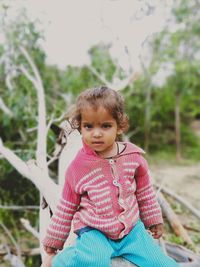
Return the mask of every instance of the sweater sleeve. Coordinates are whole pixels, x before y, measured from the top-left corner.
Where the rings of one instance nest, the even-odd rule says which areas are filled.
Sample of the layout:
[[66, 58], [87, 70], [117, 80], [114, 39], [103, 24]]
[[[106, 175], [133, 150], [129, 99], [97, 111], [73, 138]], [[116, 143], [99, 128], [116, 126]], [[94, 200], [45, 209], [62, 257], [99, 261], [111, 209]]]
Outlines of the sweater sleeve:
[[156, 197], [155, 191], [154, 191], [149, 169], [147, 161], [140, 155], [139, 156], [139, 167], [137, 168], [136, 177], [137, 188], [136, 191], [136, 196], [138, 203], [140, 215], [140, 217], [144, 224], [147, 228], [151, 226], [156, 224], [163, 223], [163, 221], [161, 209]]
[[67, 239], [70, 232], [72, 219], [79, 205], [80, 201], [80, 196], [75, 192], [74, 187], [74, 179], [73, 175], [69, 169], [66, 173], [65, 181], [61, 197], [59, 201], [55, 212], [52, 217], [44, 239], [42, 243], [46, 246], [58, 249], [62, 249], [66, 240]]

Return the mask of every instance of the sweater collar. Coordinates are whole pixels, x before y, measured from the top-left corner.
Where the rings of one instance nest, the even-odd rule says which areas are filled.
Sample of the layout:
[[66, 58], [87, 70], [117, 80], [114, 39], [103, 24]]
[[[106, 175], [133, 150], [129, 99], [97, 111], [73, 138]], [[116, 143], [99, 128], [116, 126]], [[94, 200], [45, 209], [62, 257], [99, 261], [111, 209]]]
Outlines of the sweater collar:
[[83, 151], [87, 154], [89, 155], [98, 156], [98, 154], [87, 145], [83, 140], [82, 138], [83, 147]]
[[[127, 145], [126, 146], [125, 150], [121, 153], [119, 154], [122, 155], [123, 155], [135, 153], [145, 154], [145, 151], [136, 145], [132, 143], [128, 142], [118, 142], [123, 144]], [[83, 148], [83, 150], [86, 154], [96, 156], [94, 157], [99, 157], [99, 155], [86, 144], [83, 140], [82, 138]]]

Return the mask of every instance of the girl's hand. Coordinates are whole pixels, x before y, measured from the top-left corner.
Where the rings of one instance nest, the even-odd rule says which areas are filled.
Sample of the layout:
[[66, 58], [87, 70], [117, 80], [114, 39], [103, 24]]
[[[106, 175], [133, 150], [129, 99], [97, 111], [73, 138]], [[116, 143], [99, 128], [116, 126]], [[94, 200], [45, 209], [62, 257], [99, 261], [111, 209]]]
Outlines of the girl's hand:
[[43, 261], [42, 265], [39, 267], [52, 267], [52, 263], [53, 257], [56, 255], [54, 254], [49, 255], [51, 254], [46, 255], [46, 256]]
[[48, 247], [49, 246], [44, 246], [44, 249], [47, 254], [51, 255], [52, 254], [56, 254], [57, 250], [56, 248]]
[[161, 237], [164, 231], [164, 227], [162, 223], [160, 224], [154, 225], [149, 228], [150, 232], [151, 231], [153, 238], [157, 239]]

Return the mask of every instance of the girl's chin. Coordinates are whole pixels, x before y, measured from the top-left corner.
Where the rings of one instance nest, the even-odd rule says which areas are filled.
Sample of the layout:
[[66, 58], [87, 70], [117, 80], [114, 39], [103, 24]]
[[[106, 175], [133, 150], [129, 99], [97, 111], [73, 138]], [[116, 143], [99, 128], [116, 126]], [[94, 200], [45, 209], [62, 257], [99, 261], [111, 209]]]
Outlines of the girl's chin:
[[91, 148], [93, 148], [96, 152], [96, 150], [99, 151], [103, 150], [103, 143], [93, 143], [92, 145], [91, 143]]

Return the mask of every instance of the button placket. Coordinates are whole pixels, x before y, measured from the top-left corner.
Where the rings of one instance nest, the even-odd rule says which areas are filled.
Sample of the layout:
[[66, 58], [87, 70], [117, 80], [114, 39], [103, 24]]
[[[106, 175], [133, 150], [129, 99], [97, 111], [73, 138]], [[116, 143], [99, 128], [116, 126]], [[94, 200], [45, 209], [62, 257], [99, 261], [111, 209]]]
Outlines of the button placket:
[[[120, 192], [120, 183], [118, 181], [119, 179], [115, 164], [115, 161], [112, 159], [110, 159], [109, 162], [110, 163], [113, 176], [114, 180], [113, 181], [113, 185], [117, 186], [119, 189]], [[126, 230], [126, 228], [127, 226], [124, 220], [125, 220], [125, 216], [124, 215], [120, 216], [119, 214], [118, 218], [120, 222], [124, 224]], [[124, 205], [123, 207], [124, 201], [120, 196], [118, 201], [120, 205], [123, 209], [125, 209]], [[124, 232], [125, 230], [123, 230], [120, 235], [119, 237], [122, 238], [124, 236]]]
[[110, 163], [113, 176], [114, 180], [113, 179], [113, 184], [116, 186], [120, 186], [120, 184], [118, 182], [119, 179], [118, 176], [116, 169], [115, 163], [113, 159], [110, 159], [109, 162]]
[[124, 200], [120, 198], [119, 197], [119, 202], [122, 206], [124, 204]]

